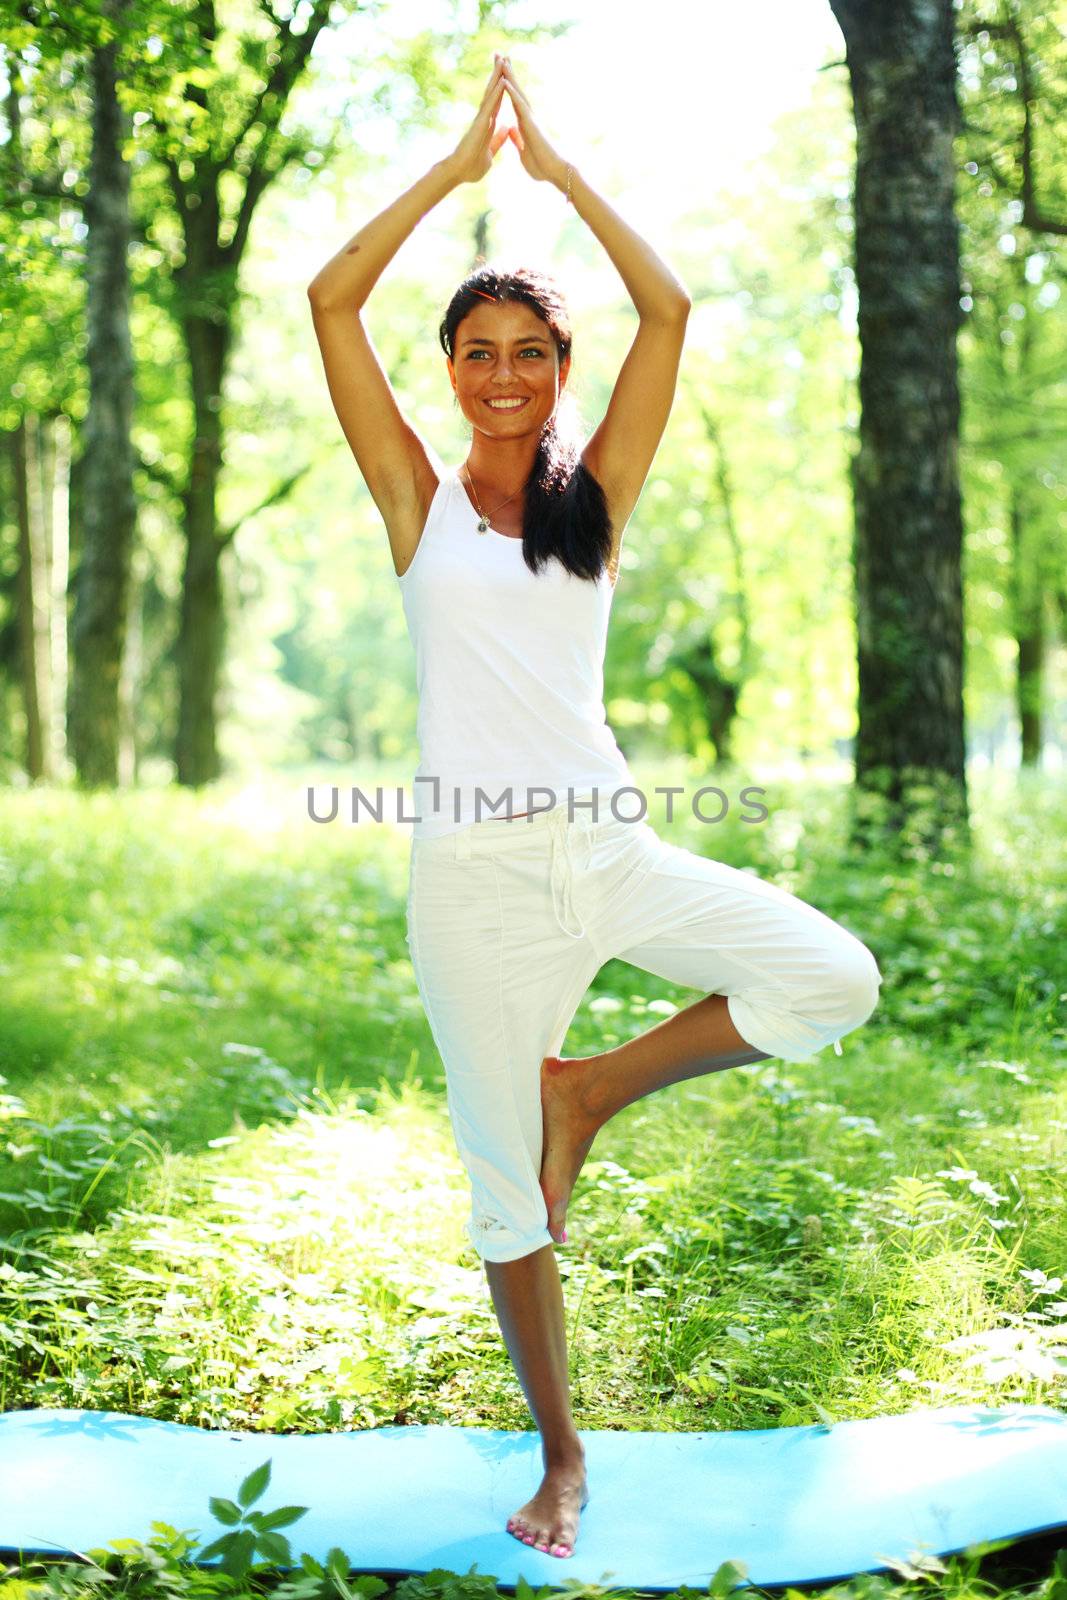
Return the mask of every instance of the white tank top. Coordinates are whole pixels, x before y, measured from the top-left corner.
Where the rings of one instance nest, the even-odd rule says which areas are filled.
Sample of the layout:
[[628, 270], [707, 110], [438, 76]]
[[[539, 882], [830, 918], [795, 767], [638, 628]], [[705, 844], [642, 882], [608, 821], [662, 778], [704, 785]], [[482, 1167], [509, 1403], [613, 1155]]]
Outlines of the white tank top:
[[575, 806], [575, 816], [609, 820], [612, 793], [635, 783], [607, 721], [603, 700], [603, 665], [613, 587], [606, 570], [596, 582], [574, 576], [553, 557], [536, 577], [525, 563], [521, 539], [477, 527], [479, 518], [455, 469], [441, 477], [413, 560], [398, 581], [416, 660], [419, 760], [412, 787], [415, 839], [448, 834], [473, 822], [568, 804], [569, 796], [597, 795], [597, 810]]

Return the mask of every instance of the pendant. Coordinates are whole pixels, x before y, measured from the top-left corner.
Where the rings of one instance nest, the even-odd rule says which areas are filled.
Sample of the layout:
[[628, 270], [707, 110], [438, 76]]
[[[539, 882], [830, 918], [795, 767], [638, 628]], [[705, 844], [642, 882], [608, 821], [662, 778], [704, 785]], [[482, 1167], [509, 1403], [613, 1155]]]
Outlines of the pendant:
[[484, 518], [478, 522], [478, 531], [481, 533], [485, 533], [488, 529], [488, 521]]

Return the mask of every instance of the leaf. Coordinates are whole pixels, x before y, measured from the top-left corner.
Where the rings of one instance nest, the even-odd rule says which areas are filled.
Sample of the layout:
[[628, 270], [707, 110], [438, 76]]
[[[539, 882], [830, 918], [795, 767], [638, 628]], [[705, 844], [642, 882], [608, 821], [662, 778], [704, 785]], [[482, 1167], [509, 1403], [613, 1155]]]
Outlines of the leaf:
[[223, 1570], [232, 1576], [243, 1577], [248, 1571], [255, 1548], [255, 1536], [250, 1530], [244, 1530], [232, 1536], [233, 1543], [222, 1563]]
[[269, 1458], [245, 1478], [238, 1491], [238, 1500], [241, 1506], [246, 1508], [253, 1503], [262, 1495], [270, 1481], [271, 1471], [271, 1459]]
[[810, 1392], [802, 1386], [798, 1385], [801, 1394], [814, 1411], [820, 1420], [818, 1426], [829, 1428], [834, 1427], [836, 1420], [832, 1414], [815, 1399]]
[[351, 1563], [345, 1551], [339, 1547], [331, 1547], [326, 1556], [326, 1567], [331, 1576], [336, 1575], [342, 1578], [347, 1578], [351, 1569]]
[[789, 1397], [780, 1391], [773, 1388], [735, 1384], [734, 1386], [738, 1393], [745, 1393], [772, 1400], [780, 1404], [790, 1404]]
[[209, 1507], [216, 1520], [226, 1525], [231, 1526], [241, 1522], [243, 1514], [240, 1508], [229, 1499], [212, 1496], [209, 1499]]
[[310, 1508], [303, 1506], [286, 1506], [267, 1513], [255, 1513], [250, 1520], [254, 1521], [257, 1530], [267, 1531], [289, 1525], [307, 1513]]
[[278, 1565], [283, 1565], [287, 1566], [291, 1564], [291, 1550], [288, 1540], [281, 1534], [268, 1532], [260, 1535], [256, 1539], [256, 1548], [262, 1556]]
[[742, 1561], [728, 1560], [721, 1563], [714, 1574], [708, 1586], [708, 1593], [712, 1600], [718, 1600], [744, 1584], [748, 1571], [747, 1564]]
[[352, 1586], [355, 1593], [363, 1600], [380, 1600], [381, 1596], [386, 1595], [389, 1589], [389, 1585], [381, 1579], [370, 1574], [363, 1573], [357, 1578]]
[[227, 1533], [208, 1545], [197, 1550], [198, 1559], [205, 1561], [218, 1555], [223, 1557], [230, 1550], [237, 1536], [233, 1533]]

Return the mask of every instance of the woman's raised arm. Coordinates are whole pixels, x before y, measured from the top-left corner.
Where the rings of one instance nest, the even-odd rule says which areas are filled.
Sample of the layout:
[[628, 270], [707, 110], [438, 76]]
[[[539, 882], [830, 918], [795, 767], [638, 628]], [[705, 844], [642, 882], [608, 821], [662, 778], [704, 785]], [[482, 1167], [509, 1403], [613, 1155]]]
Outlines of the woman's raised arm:
[[553, 148], [533, 118], [529, 100], [515, 82], [510, 63], [505, 56], [505, 84], [517, 115], [517, 128], [510, 130], [525, 169], [534, 179], [551, 182], [569, 197], [575, 208], [606, 251], [618, 271], [639, 315], [639, 327], [619, 373], [605, 416], [582, 452], [583, 461], [605, 491], [616, 533], [620, 535], [636, 503], [666, 425], [672, 405], [691, 300], [685, 288], [648, 243]]
[[307, 290], [332, 402], [360, 470], [387, 526], [396, 571], [405, 570], [418, 544], [426, 502], [436, 484], [436, 474], [424, 442], [402, 414], [359, 314], [379, 276], [424, 215], [457, 185], [484, 176], [508, 131], [492, 132], [503, 91], [502, 62], [498, 56], [477, 115], [455, 151], [434, 166], [362, 229], [321, 269]]

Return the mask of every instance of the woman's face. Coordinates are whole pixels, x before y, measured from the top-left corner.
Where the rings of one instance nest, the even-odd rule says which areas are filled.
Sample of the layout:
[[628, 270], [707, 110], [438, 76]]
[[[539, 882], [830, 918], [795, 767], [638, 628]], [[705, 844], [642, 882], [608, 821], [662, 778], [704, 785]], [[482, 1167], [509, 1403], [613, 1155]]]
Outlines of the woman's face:
[[[460, 406], [467, 419], [481, 431], [497, 437], [515, 437], [540, 430], [553, 413], [569, 370], [570, 356], [560, 363], [556, 343], [547, 324], [524, 302], [491, 303], [484, 300], [464, 317], [456, 329], [454, 359], [448, 359], [449, 374]], [[493, 399], [520, 399], [524, 403], [507, 407], [490, 404]]]

